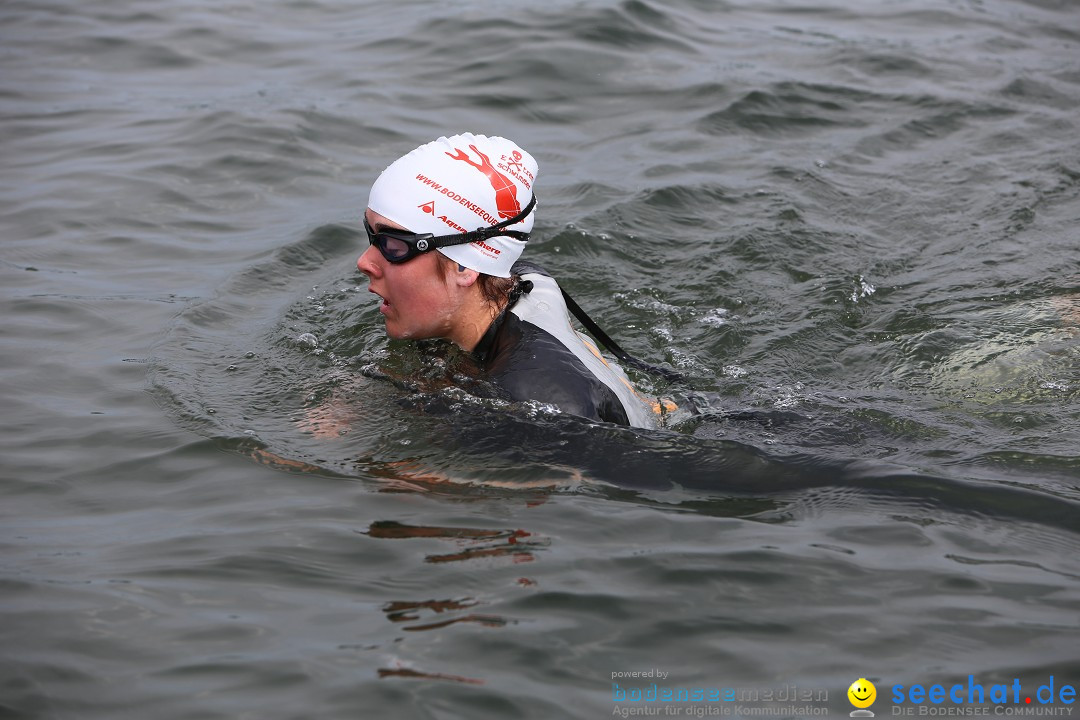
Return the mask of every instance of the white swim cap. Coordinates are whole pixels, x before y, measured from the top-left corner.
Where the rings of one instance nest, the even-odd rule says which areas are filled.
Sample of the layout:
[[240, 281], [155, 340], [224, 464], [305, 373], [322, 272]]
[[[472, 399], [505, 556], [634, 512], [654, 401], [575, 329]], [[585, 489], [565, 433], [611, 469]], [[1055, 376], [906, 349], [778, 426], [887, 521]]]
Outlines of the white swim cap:
[[[441, 236], [487, 228], [514, 217], [527, 207], [532, 197], [538, 166], [533, 157], [508, 139], [467, 133], [439, 139], [419, 147], [388, 166], [376, 180], [370, 191], [368, 208], [413, 232]], [[526, 242], [507, 236], [496, 236], [484, 241], [439, 248], [439, 252], [465, 267], [493, 276], [510, 277], [510, 267], [521, 255]], [[530, 233], [536, 213], [530, 213], [522, 220], [504, 229]]]

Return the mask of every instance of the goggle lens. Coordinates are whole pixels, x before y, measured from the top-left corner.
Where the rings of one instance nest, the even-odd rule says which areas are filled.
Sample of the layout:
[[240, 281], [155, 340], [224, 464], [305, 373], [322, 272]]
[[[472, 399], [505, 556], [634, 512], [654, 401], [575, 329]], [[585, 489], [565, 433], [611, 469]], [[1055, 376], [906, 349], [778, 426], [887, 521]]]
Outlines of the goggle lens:
[[426, 251], [430, 246], [428, 241], [429, 235], [418, 235], [405, 231], [383, 231], [377, 232], [370, 226], [365, 217], [364, 223], [370, 244], [376, 246], [385, 259], [392, 263], [401, 263]]
[[409, 246], [403, 239], [382, 235], [377, 237], [378, 246], [380, 250], [387, 259], [392, 260], [400, 260], [405, 258], [409, 251]]

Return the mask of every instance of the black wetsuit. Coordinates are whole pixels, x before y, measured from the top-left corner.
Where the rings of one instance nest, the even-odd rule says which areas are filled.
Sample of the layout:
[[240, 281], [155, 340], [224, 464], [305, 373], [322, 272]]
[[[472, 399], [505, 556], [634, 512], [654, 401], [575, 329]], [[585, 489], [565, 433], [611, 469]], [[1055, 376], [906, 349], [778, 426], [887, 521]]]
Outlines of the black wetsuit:
[[[644, 426], [643, 405], [633, 394], [633, 389], [625, 379], [620, 379], [604, 360], [598, 368], [589, 355], [600, 356], [574, 332], [566, 319], [567, 311], [560, 297], [557, 303], [551, 298], [550, 289], [557, 286], [546, 271], [530, 263], [519, 261], [512, 268], [512, 273], [526, 277], [522, 285], [530, 293], [533, 283], [543, 284], [548, 293], [541, 302], [527, 295], [504, 310], [492, 324], [473, 351], [474, 358], [488, 379], [501, 390], [506, 400], [517, 401], [532, 400], [557, 406], [561, 411], [591, 419], [621, 424]], [[580, 344], [578, 355], [569, 347]], [[639, 405], [628, 412], [627, 405], [632, 403]], [[581, 348], [587, 349], [583, 362]], [[599, 375], [607, 376], [606, 383]]]

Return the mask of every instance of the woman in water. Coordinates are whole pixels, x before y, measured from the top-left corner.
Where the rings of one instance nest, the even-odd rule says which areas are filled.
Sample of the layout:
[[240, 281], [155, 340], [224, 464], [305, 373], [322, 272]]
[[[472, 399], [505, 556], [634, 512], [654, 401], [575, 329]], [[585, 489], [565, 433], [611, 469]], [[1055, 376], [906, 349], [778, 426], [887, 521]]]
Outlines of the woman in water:
[[534, 187], [539, 168], [533, 157], [506, 138], [464, 134], [427, 143], [389, 165], [372, 185], [364, 220], [370, 245], [357, 261], [357, 268], [370, 279], [369, 291], [379, 296], [388, 336], [397, 339], [445, 338], [471, 355], [481, 373], [507, 401], [540, 401], [576, 416], [640, 427], [654, 426], [654, 411], [640, 398], [619, 367], [606, 361], [587, 338], [573, 330], [559, 285], [541, 268], [519, 260], [534, 224], [536, 205]]

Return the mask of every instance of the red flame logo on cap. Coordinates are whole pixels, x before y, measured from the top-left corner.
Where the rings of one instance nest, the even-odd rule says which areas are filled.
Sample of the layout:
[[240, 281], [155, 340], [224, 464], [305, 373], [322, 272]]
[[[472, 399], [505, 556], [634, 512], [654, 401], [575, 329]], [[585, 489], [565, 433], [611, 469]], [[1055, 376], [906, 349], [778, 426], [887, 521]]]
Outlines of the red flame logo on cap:
[[473, 161], [470, 156], [459, 148], [455, 148], [456, 154], [447, 152], [446, 155], [452, 159], [462, 161], [475, 168], [486, 175], [495, 192], [496, 200], [499, 216], [503, 219], [513, 218], [521, 212], [520, 204], [517, 199], [517, 187], [511, 179], [502, 173], [493, 165], [488, 157], [474, 145], [470, 144], [469, 148], [477, 154], [481, 159], [479, 163]]

